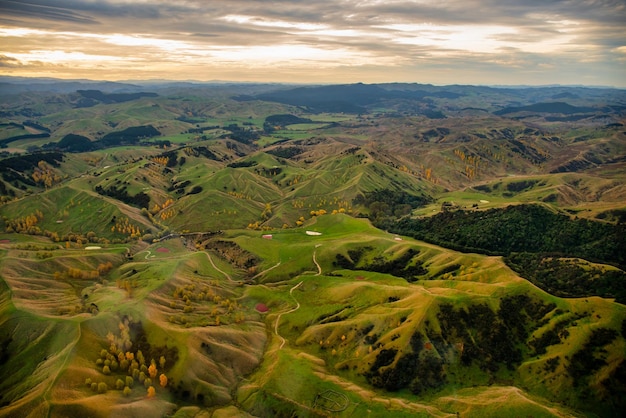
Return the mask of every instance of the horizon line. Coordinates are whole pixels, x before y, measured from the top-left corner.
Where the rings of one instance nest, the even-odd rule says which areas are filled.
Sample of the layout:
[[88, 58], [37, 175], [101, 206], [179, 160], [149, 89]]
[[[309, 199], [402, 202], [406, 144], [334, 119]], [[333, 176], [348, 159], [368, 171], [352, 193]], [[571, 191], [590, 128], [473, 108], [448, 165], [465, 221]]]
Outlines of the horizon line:
[[556, 83], [544, 84], [485, 84], [457, 83], [443, 84], [413, 81], [401, 81], [367, 82], [355, 81], [350, 83], [340, 82], [335, 83], [311, 82], [261, 81], [235, 80], [230, 80], [214, 79], [210, 80], [188, 79], [181, 80], [177, 79], [154, 78], [138, 79], [124, 79], [116, 80], [81, 78], [64, 78], [41, 76], [25, 76], [0, 74], [0, 78], [32, 80], [68, 82], [90, 82], [128, 84], [138, 83], [139, 84], [149, 83], [162, 84], [186, 83], [191, 84], [239, 84], [262, 85], [288, 85], [309, 86], [356, 85], [354, 84], [374, 85], [397, 84], [411, 84], [440, 87], [457, 86], [468, 86], [498, 88], [587, 88], [610, 89], [625, 90], [626, 86], [579, 84], [560, 84]]

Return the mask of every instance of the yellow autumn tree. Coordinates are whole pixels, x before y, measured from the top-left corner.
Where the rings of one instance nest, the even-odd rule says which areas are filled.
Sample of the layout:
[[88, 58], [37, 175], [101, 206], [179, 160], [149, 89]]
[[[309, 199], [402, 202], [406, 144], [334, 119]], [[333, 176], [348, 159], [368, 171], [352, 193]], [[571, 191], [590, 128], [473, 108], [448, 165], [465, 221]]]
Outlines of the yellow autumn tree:
[[148, 368], [148, 372], [149, 374], [152, 379], [156, 378], [157, 374], [158, 371], [155, 362], [154, 364], [154, 360], [153, 359], [149, 367]]

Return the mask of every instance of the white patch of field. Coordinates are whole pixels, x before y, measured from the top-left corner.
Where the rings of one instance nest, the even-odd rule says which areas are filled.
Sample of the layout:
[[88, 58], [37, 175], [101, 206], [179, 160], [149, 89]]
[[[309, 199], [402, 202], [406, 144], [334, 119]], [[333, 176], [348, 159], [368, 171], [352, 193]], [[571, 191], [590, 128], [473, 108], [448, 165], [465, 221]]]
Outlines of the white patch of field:
[[312, 236], [318, 236], [322, 235], [322, 233], [314, 231], [311, 231], [307, 230], [306, 233], [307, 235]]
[[88, 246], [84, 248], [86, 249], [84, 250], [98, 250], [102, 248], [103, 247], [97, 246]]

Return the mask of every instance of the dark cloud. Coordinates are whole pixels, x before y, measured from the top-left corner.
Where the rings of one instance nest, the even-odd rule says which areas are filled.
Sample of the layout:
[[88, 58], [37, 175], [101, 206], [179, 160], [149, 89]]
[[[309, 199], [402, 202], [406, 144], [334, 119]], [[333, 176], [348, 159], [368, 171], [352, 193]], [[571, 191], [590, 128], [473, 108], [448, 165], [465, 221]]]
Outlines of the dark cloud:
[[39, 19], [61, 21], [85, 24], [93, 24], [97, 22], [88, 16], [83, 15], [62, 7], [26, 2], [5, 0], [0, 3], [0, 13], [3, 15], [31, 19]]
[[23, 64], [20, 61], [14, 58], [5, 56], [6, 55], [0, 55], [0, 67], [9, 68], [14, 68], [19, 67]]

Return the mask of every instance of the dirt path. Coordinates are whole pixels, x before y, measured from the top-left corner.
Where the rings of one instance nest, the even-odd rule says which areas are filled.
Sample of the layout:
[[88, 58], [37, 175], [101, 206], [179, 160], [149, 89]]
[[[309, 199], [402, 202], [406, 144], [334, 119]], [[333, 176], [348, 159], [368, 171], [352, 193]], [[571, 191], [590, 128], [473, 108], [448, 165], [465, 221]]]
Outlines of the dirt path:
[[319, 263], [317, 262], [316, 257], [316, 251], [314, 251], [313, 254], [313, 261], [316, 266], [317, 266], [318, 272], [317, 271], [316, 276], [318, 276], [322, 274], [322, 269]]
[[272, 270], [280, 266], [281, 264], [280, 260], [277, 264], [259, 273], [252, 277], [252, 279], [255, 279]]
[[230, 275], [225, 272], [217, 267], [208, 252], [205, 252], [205, 253], [207, 257], [214, 269], [225, 276], [230, 282], [235, 283], [240, 283], [238, 282], [233, 280]]
[[297, 284], [291, 288], [289, 293], [292, 298], [296, 303], [296, 307], [288, 311], [280, 313], [277, 318], [276, 320], [274, 332], [281, 340], [281, 343], [278, 350], [282, 349], [286, 342], [286, 341], [278, 332], [279, 323], [282, 316], [282, 315], [291, 313], [296, 311], [300, 308], [300, 304], [297, 300], [293, 295], [293, 291], [301, 285], [302, 285], [303, 281], [302, 281]]

